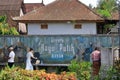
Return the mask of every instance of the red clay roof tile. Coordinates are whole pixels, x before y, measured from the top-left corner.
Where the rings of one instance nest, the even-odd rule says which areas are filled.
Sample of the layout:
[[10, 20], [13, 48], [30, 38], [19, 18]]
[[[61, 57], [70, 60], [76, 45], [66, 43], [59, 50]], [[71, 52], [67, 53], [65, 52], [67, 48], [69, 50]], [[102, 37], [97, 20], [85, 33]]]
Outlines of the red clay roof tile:
[[100, 16], [91, 10], [85, 5], [79, 1], [77, 0], [58, 0], [54, 1], [54, 2], [43, 7], [41, 7], [38, 9], [32, 11], [21, 17], [18, 17], [14, 18], [14, 20], [27, 23], [30, 22], [45, 22], [43, 21], [54, 22], [69, 21], [97, 21], [95, 22], [99, 21], [103, 21], [104, 19]]
[[42, 3], [24, 3], [24, 12], [27, 13], [33, 10], [41, 7], [45, 5]]
[[110, 19], [115, 20], [119, 20], [119, 12], [118, 11], [113, 13], [112, 14], [112, 18]]

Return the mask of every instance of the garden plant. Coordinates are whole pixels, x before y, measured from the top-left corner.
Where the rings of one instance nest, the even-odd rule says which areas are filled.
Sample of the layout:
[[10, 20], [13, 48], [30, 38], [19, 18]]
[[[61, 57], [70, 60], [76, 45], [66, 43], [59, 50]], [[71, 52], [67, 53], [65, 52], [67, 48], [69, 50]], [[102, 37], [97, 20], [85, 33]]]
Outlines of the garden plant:
[[11, 68], [7, 67], [5, 69], [1, 70], [0, 75], [0, 80], [77, 80], [76, 75], [74, 72], [61, 72], [60, 74], [52, 73], [46, 73], [46, 71], [44, 70], [34, 70], [32, 71], [23, 69], [19, 67], [15, 67]]

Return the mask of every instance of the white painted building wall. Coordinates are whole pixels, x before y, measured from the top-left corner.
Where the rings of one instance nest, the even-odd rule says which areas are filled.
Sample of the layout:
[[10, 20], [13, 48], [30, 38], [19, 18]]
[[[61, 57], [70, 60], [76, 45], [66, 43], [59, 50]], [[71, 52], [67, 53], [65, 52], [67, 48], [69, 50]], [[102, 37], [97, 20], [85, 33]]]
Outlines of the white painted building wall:
[[96, 34], [97, 33], [96, 30], [96, 23], [82, 23], [82, 28], [80, 29], [74, 29], [74, 24], [70, 23], [48, 23], [48, 29], [41, 29], [41, 24], [36, 23], [38, 24], [35, 23], [33, 24], [34, 23], [29, 23], [28, 26], [28, 35], [58, 35], [69, 34], [67, 35], [72, 34]]
[[101, 65], [104, 66], [108, 66], [109, 67], [113, 65], [113, 57], [112, 48], [101, 48]]

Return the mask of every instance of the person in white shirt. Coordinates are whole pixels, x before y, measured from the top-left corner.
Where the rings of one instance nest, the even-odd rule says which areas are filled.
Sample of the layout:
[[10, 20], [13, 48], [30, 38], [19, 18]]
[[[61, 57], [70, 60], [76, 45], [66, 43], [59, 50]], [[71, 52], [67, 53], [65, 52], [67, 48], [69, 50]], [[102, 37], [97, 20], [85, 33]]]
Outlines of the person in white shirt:
[[13, 47], [11, 47], [9, 48], [10, 52], [8, 58], [8, 65], [10, 68], [13, 67], [14, 63], [15, 54], [13, 50]]
[[27, 60], [26, 58], [26, 68], [24, 69], [29, 70], [33, 70], [33, 66], [31, 62], [32, 57], [33, 59], [37, 59], [38, 58], [34, 57], [33, 53], [34, 53], [33, 49], [31, 47], [30, 49], [26, 56]]

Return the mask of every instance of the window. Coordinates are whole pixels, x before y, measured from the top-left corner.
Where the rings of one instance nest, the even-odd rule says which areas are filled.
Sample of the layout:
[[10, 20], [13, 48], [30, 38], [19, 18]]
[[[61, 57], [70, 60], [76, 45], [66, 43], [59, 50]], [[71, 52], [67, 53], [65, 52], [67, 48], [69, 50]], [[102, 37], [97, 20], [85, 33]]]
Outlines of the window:
[[41, 29], [48, 29], [48, 25], [46, 24], [41, 24]]
[[82, 25], [80, 24], [75, 24], [74, 29], [81, 29], [82, 27]]

